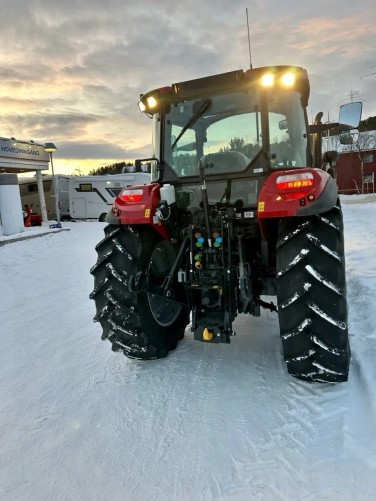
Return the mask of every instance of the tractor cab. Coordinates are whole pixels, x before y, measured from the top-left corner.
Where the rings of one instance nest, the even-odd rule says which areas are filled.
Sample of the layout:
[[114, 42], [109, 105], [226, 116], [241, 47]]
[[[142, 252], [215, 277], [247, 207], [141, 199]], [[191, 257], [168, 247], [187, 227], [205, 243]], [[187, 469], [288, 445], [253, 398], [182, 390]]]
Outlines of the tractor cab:
[[174, 185], [179, 201], [179, 192], [189, 189], [190, 205], [199, 204], [201, 198], [199, 194], [201, 177], [205, 177], [207, 185], [209, 202], [233, 204], [241, 200], [248, 206], [256, 206], [258, 191], [267, 174], [274, 169], [290, 169], [310, 166], [309, 138], [306, 111], [309, 92], [309, 85], [306, 71], [298, 67], [279, 66], [253, 69], [245, 72], [241, 70], [176, 84], [141, 95], [140, 109], [153, 117], [153, 157], [159, 159], [159, 163], [152, 169], [152, 180]]

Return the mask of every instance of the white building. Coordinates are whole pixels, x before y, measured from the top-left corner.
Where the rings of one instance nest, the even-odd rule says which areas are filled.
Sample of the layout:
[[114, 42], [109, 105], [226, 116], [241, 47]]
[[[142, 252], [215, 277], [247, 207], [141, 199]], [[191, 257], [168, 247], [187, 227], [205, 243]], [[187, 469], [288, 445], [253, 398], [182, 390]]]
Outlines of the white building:
[[0, 173], [36, 173], [36, 177], [38, 189], [42, 219], [45, 223], [48, 220], [47, 216], [45, 199], [42, 180], [42, 170], [48, 170], [50, 157], [48, 153], [44, 149], [44, 145], [35, 143], [32, 141], [22, 141], [11, 138], [4, 138], [0, 137]]

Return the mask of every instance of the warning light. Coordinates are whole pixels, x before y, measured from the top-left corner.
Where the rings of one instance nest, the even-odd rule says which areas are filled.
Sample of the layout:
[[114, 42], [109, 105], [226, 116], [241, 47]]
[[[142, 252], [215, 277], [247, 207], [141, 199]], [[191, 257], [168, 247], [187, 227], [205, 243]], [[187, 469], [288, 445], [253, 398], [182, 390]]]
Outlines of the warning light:
[[276, 184], [278, 189], [282, 191], [287, 190], [291, 190], [314, 187], [315, 183], [314, 175], [310, 172], [306, 172], [304, 173], [297, 173], [285, 175], [278, 176], [276, 180]]
[[141, 189], [132, 190], [128, 189], [123, 189], [119, 196], [119, 198], [124, 202], [139, 202], [142, 200], [143, 196], [143, 190]]

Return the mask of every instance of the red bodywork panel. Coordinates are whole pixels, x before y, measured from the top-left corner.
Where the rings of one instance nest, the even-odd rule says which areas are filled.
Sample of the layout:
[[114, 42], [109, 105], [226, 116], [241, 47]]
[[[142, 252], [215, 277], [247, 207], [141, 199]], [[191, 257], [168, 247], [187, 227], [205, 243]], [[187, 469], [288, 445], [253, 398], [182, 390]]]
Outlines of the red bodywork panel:
[[[159, 184], [155, 183], [150, 185], [132, 186], [124, 188], [120, 194], [115, 198], [112, 210], [114, 216], [120, 218], [121, 224], [130, 225], [149, 224], [165, 238], [168, 239], [168, 234], [164, 225], [160, 220], [155, 217], [155, 213], [160, 203], [160, 188]], [[136, 200], [130, 200], [132, 191], [138, 194], [132, 198]]]
[[309, 210], [309, 207], [315, 203], [323, 193], [328, 183], [332, 179], [325, 171], [311, 168], [306, 169], [286, 170], [273, 172], [266, 180], [259, 194], [258, 201], [258, 219], [289, 217], [299, 216], [299, 211], [304, 209]]
[[[258, 198], [258, 208], [257, 215], [263, 232], [265, 228], [263, 222], [273, 218], [293, 217], [318, 213], [329, 209], [322, 204], [331, 188], [335, 181], [323, 170], [311, 168], [300, 168], [272, 172], [265, 181]], [[124, 188], [116, 198], [112, 210], [114, 216], [120, 219], [121, 224], [132, 225], [149, 224], [164, 238], [168, 239], [169, 235], [163, 222], [154, 216], [161, 200], [159, 183], [154, 183], [149, 185], [132, 186]], [[333, 193], [327, 197], [327, 203], [332, 204]]]

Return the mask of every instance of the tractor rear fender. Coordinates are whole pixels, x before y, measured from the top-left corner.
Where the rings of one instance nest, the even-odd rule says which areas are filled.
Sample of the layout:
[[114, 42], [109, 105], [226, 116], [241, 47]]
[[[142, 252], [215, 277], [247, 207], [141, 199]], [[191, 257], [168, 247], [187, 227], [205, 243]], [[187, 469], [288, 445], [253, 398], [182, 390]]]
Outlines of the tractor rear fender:
[[321, 169], [307, 168], [306, 169], [277, 171], [270, 174], [260, 191], [258, 199], [258, 220], [273, 218], [277, 218], [314, 215], [328, 211], [335, 205], [338, 195], [338, 187], [334, 179], [327, 173]]
[[160, 186], [156, 183], [147, 185], [131, 186], [124, 188], [115, 199], [113, 206], [106, 218], [106, 222], [111, 224], [126, 225], [151, 225], [163, 238], [168, 239], [168, 233], [164, 224], [155, 214], [161, 200], [160, 195]]
[[[275, 249], [278, 227], [278, 219], [292, 217], [304, 217], [326, 212], [335, 206], [338, 195], [338, 188], [334, 179], [327, 173], [321, 169], [307, 168], [306, 169], [277, 171], [272, 173], [266, 180], [259, 194], [258, 201], [258, 211], [257, 215], [262, 235], [262, 247], [263, 261], [269, 262], [270, 258], [269, 245], [271, 249]], [[275, 254], [272, 250], [271, 255]]]

